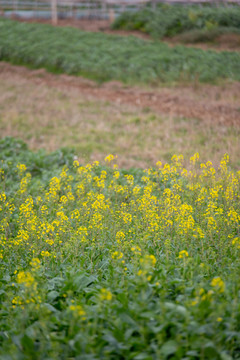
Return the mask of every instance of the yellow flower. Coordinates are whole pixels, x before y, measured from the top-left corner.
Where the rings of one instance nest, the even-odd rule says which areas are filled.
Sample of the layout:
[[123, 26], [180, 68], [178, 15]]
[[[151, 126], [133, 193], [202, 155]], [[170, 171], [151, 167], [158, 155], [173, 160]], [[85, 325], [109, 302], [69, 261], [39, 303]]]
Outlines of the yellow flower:
[[188, 252], [185, 250], [183, 250], [179, 252], [179, 254], [178, 258], [184, 258], [189, 256]]
[[240, 238], [237, 238], [237, 237], [232, 240], [232, 245], [234, 245], [238, 248], [240, 248]]
[[222, 317], [218, 317], [217, 320], [217, 322], [222, 322], [223, 318], [222, 320]]
[[109, 163], [118, 157], [111, 154], [107, 155], [109, 156], [106, 156], [104, 160], [105, 160], [105, 162]]
[[155, 256], [153, 255], [148, 255], [147, 257], [150, 261], [152, 266], [155, 266], [156, 262], [157, 261]]
[[194, 300], [191, 302], [191, 306], [193, 306], [197, 305], [198, 301], [196, 300], [198, 299]]
[[111, 292], [107, 289], [106, 288], [102, 288], [100, 291], [100, 299], [103, 301], [111, 301], [113, 296]]
[[199, 153], [195, 153], [190, 159], [190, 163], [193, 165], [195, 165], [195, 164], [199, 159]]
[[219, 277], [215, 277], [211, 282], [211, 286], [215, 288], [221, 293], [223, 293], [225, 289], [225, 284], [221, 278]]
[[41, 262], [40, 261], [38, 258], [33, 258], [30, 263], [30, 266], [31, 264], [32, 268], [37, 269], [41, 268], [40, 267]]
[[32, 276], [30, 272], [28, 272], [20, 271], [17, 276], [17, 283], [22, 284], [23, 284], [27, 287], [29, 288], [30, 287], [34, 284], [35, 280], [33, 276]]
[[[118, 251], [116, 251], [112, 253], [112, 259], [122, 259], [123, 257], [123, 253]], [[124, 260], [123, 262], [125, 262]]]
[[199, 294], [202, 295], [206, 292], [205, 291], [202, 287], [199, 291]]
[[78, 317], [81, 317], [82, 320], [86, 320], [86, 316], [85, 318], [86, 313], [83, 309], [81, 305], [70, 305], [69, 308], [70, 311], [73, 312], [74, 315]]
[[51, 246], [55, 243], [54, 242], [52, 239], [47, 239], [46, 242], [48, 244]]
[[43, 257], [48, 257], [52, 255], [47, 251], [42, 251], [41, 254]]
[[116, 237], [117, 243], [121, 243], [123, 240], [124, 242], [125, 236], [124, 232], [120, 231], [119, 230], [116, 234]]
[[22, 175], [27, 169], [25, 164], [19, 164], [18, 163], [17, 168], [19, 172], [20, 176], [22, 176]]
[[117, 179], [121, 176], [120, 175], [119, 171], [115, 171], [113, 175], [113, 178]]
[[79, 163], [78, 160], [74, 160], [73, 165], [75, 168], [79, 167]]
[[19, 297], [21, 296], [17, 296], [13, 298], [12, 303], [15, 308], [15, 305], [19, 305], [23, 304], [23, 302], [21, 298]]

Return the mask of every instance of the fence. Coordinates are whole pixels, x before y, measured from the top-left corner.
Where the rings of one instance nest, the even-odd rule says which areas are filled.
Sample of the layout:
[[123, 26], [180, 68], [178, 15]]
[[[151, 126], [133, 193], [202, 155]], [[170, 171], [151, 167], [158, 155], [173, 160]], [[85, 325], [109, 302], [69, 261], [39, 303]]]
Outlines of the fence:
[[7, 17], [13, 17], [11, 16], [26, 18], [52, 18], [56, 24], [58, 18], [89, 18], [108, 19], [112, 20], [122, 12], [127, 10], [130, 11], [135, 11], [149, 2], [154, 8], [158, 2], [173, 4], [198, 4], [211, 3], [216, 5], [220, 3], [228, 4], [231, 3], [235, 3], [240, 4], [240, 0], [211, 0], [213, 1], [205, 0], [0, 0], [0, 15], [3, 15]]

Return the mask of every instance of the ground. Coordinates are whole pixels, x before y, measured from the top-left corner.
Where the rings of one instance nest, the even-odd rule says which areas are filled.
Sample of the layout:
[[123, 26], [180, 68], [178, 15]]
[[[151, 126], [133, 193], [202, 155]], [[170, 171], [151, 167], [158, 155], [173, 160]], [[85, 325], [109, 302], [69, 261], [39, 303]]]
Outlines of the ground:
[[122, 167], [140, 167], [153, 166], [157, 160], [169, 161], [174, 153], [183, 153], [187, 158], [198, 150], [202, 160], [212, 160], [216, 166], [223, 154], [229, 152], [233, 167], [239, 167], [240, 111], [240, 83], [224, 83], [218, 86], [208, 85], [179, 85], [173, 88], [166, 87], [158, 88], [129, 87], [117, 82], [111, 82], [100, 85], [82, 78], [64, 75], [55, 75], [48, 73], [44, 70], [32, 70], [22, 67], [1, 62], [0, 67], [0, 127], [1, 137], [10, 135], [22, 138], [34, 149], [43, 147], [50, 151], [63, 146], [73, 146], [76, 150], [80, 160], [101, 160], [109, 153], [119, 154], [118, 164]]

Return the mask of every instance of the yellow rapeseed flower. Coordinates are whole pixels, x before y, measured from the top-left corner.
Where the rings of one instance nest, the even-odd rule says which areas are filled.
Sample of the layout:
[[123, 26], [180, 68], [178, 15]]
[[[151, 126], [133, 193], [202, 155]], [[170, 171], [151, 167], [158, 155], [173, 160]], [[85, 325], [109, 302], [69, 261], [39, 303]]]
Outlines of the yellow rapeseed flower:
[[111, 301], [113, 296], [111, 292], [107, 289], [106, 288], [102, 288], [100, 291], [100, 299], [103, 301]]
[[80, 317], [82, 320], [86, 320], [86, 316], [85, 318], [86, 313], [83, 309], [81, 305], [70, 305], [69, 308], [70, 311], [73, 312], [74, 316]]
[[21, 177], [22, 175], [27, 169], [25, 164], [17, 164], [17, 168], [20, 175]]
[[48, 257], [52, 255], [47, 251], [42, 251], [41, 253], [42, 257]]
[[183, 250], [179, 252], [179, 254], [178, 258], [184, 258], [189, 256], [188, 252], [185, 250]]
[[35, 280], [31, 273], [29, 272], [20, 271], [17, 276], [17, 283], [22, 284], [26, 285], [24, 286], [28, 288], [30, 287], [34, 284]]
[[118, 157], [111, 154], [107, 155], [109, 156], [106, 156], [104, 160], [105, 160], [105, 162], [109, 163]]
[[223, 293], [225, 289], [225, 284], [223, 280], [219, 277], [215, 277], [211, 282], [211, 286], [213, 287], [221, 293]]
[[40, 264], [41, 264], [40, 260], [37, 258], [33, 258], [30, 263], [30, 264], [32, 267], [32, 268], [36, 269], [36, 270], [40, 268]]

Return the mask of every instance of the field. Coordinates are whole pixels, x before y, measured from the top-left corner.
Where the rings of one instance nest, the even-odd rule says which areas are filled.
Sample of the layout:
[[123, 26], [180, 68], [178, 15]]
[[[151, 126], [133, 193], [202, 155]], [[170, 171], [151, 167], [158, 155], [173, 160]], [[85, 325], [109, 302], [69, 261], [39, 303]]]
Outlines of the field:
[[163, 166], [160, 161], [154, 169], [143, 171], [123, 171], [111, 164], [115, 159], [113, 155], [106, 156], [106, 166], [100, 166], [98, 162], [81, 166], [78, 161], [70, 161], [70, 154], [62, 156], [61, 162], [67, 164], [61, 168], [57, 166], [58, 153], [46, 157], [42, 154], [32, 154], [23, 143], [8, 138], [0, 143], [2, 155], [1, 172], [1, 295], [2, 299], [1, 316], [1, 358], [54, 359], [238, 359], [240, 349], [239, 266], [238, 260], [240, 247], [239, 230], [239, 172], [233, 173], [227, 169], [228, 155], [224, 156], [217, 172], [210, 162], [200, 164], [198, 153], [190, 158], [191, 171], [182, 168], [182, 156], [173, 156], [171, 163]]
[[187, 160], [195, 150], [199, 152], [203, 161], [209, 160], [209, 153], [214, 166], [217, 166], [225, 152], [231, 154], [231, 168], [239, 169], [240, 112], [239, 108], [240, 96], [240, 83], [235, 83], [218, 86], [206, 85], [182, 85], [176, 88], [170, 88], [128, 87], [116, 81], [96, 86], [94, 82], [84, 79], [71, 76], [50, 74], [43, 70], [31, 70], [10, 65], [6, 63], [0, 63], [0, 132], [2, 137], [11, 135], [22, 139], [27, 142], [32, 149], [44, 148], [49, 151], [54, 151], [61, 147], [73, 148], [75, 152], [83, 163], [96, 160], [102, 161], [107, 154], [111, 153], [118, 154], [118, 165], [125, 168], [154, 166], [159, 159], [167, 163], [175, 153], [182, 153]]
[[114, 79], [123, 81], [127, 83], [146, 83], [150, 84], [173, 83], [178, 81], [197, 82], [212, 82], [223, 79], [240, 80], [240, 55], [236, 52], [223, 52], [207, 51], [179, 46], [172, 48], [163, 43], [138, 39], [134, 37], [123, 37], [104, 34], [83, 32], [73, 28], [57, 28], [49, 25], [22, 23], [1, 19], [0, 24], [1, 35], [0, 40], [0, 60], [5, 60], [17, 64], [27, 65], [36, 68], [44, 67], [51, 72], [81, 75], [101, 82]]
[[137, 12], [125, 12], [115, 20], [112, 26], [113, 29], [137, 30], [150, 35], [154, 38], [175, 37], [180, 41], [185, 42], [215, 42], [220, 35], [234, 33], [240, 42], [240, 6], [232, 5], [227, 6], [218, 4], [218, 6], [214, 5], [207, 5], [201, 6], [193, 5], [181, 6], [162, 4], [158, 4], [155, 10], [151, 6], [147, 6]]
[[171, 48], [161, 42], [81, 31], [77, 29], [16, 22], [0, 19], [0, 305], [0, 360], [240, 360], [240, 226], [240, 110], [239, 53], [207, 51], [182, 47]]

